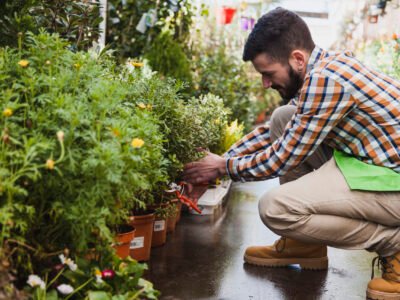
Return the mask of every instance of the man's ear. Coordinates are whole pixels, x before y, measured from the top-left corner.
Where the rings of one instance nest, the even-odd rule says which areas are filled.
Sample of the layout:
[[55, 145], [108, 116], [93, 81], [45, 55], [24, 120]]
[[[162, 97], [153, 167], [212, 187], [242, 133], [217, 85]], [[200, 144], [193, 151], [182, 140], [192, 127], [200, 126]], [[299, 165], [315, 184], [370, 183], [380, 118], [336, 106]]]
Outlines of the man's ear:
[[307, 53], [306, 52], [302, 50], [296, 49], [291, 52], [289, 59], [289, 63], [291, 64], [292, 68], [296, 70], [300, 73], [304, 72], [306, 68], [308, 57]]

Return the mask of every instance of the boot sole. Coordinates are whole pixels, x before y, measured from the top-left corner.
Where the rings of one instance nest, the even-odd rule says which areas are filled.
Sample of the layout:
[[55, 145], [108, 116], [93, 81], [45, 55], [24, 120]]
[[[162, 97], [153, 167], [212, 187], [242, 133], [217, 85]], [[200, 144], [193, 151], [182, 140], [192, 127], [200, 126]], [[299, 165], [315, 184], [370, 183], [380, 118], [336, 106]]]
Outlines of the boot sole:
[[244, 255], [244, 262], [254, 265], [268, 267], [285, 267], [289, 265], [299, 264], [302, 269], [311, 270], [326, 270], [328, 267], [328, 257], [314, 258], [294, 258], [272, 259], [266, 259]]
[[400, 294], [398, 293], [389, 293], [373, 290], [367, 288], [367, 297], [368, 299], [377, 300], [400, 300]]

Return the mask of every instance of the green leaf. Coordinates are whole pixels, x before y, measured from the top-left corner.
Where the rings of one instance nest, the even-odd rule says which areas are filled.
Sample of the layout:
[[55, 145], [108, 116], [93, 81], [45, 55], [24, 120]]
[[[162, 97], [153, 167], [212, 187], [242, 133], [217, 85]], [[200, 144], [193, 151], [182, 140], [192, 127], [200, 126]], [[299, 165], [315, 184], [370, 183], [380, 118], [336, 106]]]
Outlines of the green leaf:
[[54, 290], [49, 291], [46, 295], [46, 300], [58, 300], [59, 298], [58, 299], [58, 294], [56, 290], [52, 289]]
[[110, 295], [107, 293], [103, 291], [89, 291], [88, 294], [88, 299], [91, 300], [110, 300], [112, 299]]

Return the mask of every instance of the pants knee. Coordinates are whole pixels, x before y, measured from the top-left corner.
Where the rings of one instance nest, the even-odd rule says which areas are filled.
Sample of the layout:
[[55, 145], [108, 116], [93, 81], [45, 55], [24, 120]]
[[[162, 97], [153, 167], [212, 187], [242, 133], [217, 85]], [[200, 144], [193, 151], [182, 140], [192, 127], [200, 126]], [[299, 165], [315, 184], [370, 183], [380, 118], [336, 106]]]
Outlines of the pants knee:
[[262, 196], [259, 202], [259, 210], [260, 216], [264, 224], [269, 228], [273, 230], [275, 222], [279, 222], [280, 216], [284, 215], [286, 211], [285, 207], [282, 204], [280, 192], [280, 186], [268, 192]]
[[299, 207], [300, 203], [295, 202], [291, 199], [285, 195], [283, 185], [270, 191], [262, 196], [259, 202], [259, 210], [260, 216], [263, 222], [268, 228], [277, 233], [283, 230], [287, 230], [289, 226], [295, 223], [301, 219], [306, 213]]

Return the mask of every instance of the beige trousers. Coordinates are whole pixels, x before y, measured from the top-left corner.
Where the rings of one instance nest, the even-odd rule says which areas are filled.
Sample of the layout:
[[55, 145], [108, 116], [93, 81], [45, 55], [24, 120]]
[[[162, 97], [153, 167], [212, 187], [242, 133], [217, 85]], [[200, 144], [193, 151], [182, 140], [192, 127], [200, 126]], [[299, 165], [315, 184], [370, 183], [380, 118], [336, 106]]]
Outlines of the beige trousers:
[[[282, 185], [268, 192], [261, 197], [259, 204], [260, 217], [266, 226], [279, 235], [306, 242], [324, 244], [334, 247], [346, 249], [364, 249], [377, 252], [380, 256], [388, 256], [400, 251], [400, 192], [370, 192], [350, 190], [344, 178], [331, 155], [331, 151], [324, 146], [322, 146], [302, 164], [281, 178]], [[295, 112], [295, 107], [289, 105], [278, 108], [271, 117], [271, 136], [274, 140], [282, 134], [285, 126]]]

